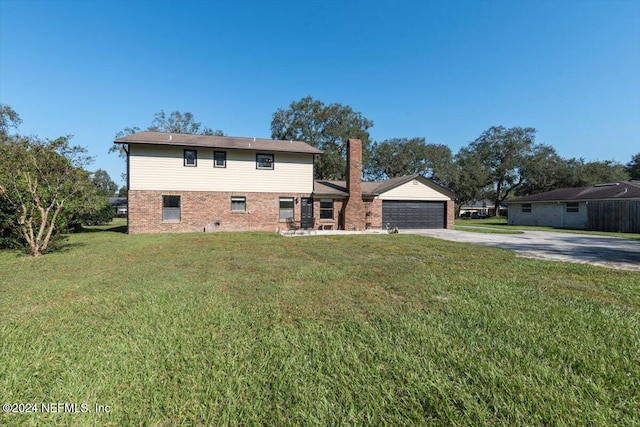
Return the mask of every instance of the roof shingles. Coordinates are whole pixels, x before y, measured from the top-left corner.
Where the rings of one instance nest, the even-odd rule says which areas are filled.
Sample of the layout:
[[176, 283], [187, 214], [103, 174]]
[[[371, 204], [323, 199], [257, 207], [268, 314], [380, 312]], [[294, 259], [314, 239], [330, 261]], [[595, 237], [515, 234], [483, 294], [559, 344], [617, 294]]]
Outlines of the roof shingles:
[[290, 141], [250, 138], [220, 136], [181, 134], [145, 131], [118, 138], [114, 142], [118, 144], [174, 145], [173, 146], [195, 147], [229, 149], [248, 150], [313, 154], [321, 154], [324, 152], [302, 141]]
[[[455, 194], [433, 182], [417, 174], [412, 174], [377, 182], [362, 182], [362, 192], [364, 197], [374, 197], [386, 192], [396, 187], [416, 179], [423, 181], [424, 184], [429, 186], [455, 199]], [[327, 196], [348, 197], [348, 190], [345, 181], [317, 180], [314, 183], [314, 194], [320, 196]]]
[[626, 181], [593, 186], [570, 188], [564, 188], [526, 196], [509, 201], [508, 203], [558, 201], [602, 200], [627, 199], [640, 199], [640, 181]]

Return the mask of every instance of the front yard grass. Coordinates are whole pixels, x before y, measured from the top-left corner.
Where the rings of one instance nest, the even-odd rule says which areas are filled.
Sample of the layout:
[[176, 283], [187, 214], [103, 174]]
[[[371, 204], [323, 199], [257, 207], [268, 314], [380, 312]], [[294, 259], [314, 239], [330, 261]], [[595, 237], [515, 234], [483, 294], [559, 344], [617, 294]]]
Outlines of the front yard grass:
[[[470, 251], [468, 245], [403, 234], [288, 238], [266, 233], [127, 235], [106, 229], [72, 235], [61, 251], [35, 259], [0, 250], [0, 393], [3, 403], [87, 403], [87, 413], [2, 413], [0, 425], [596, 425], [638, 425], [640, 416], [640, 274], [583, 265], [518, 258], [511, 252], [484, 247]], [[109, 413], [93, 413], [95, 405], [109, 405]]]
[[508, 233], [517, 234], [526, 231], [545, 231], [580, 234], [600, 235], [604, 236], [626, 238], [631, 239], [640, 240], [640, 233], [631, 233], [609, 232], [570, 229], [549, 227], [545, 226], [533, 226], [509, 225], [506, 217], [492, 217], [483, 219], [471, 219], [457, 218], [455, 221], [455, 230], [482, 232]]
[[467, 224], [456, 222], [455, 226], [455, 230], [462, 231], [479, 233], [492, 234], [522, 234], [525, 232], [518, 230], [514, 229], [510, 229], [499, 227], [491, 227], [480, 225]]

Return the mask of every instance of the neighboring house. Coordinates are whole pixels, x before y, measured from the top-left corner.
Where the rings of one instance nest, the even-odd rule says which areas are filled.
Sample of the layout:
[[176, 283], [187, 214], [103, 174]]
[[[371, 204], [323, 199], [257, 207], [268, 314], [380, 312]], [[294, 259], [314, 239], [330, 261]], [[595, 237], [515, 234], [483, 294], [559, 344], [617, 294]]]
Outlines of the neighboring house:
[[523, 197], [509, 201], [509, 224], [516, 225], [549, 226], [550, 227], [622, 232], [640, 232], [640, 181], [626, 181], [575, 188], [565, 188]]
[[417, 174], [375, 183], [362, 182], [362, 148], [360, 140], [353, 139], [348, 141], [347, 182], [314, 181], [313, 174], [314, 159], [321, 151], [303, 142], [247, 138], [141, 132], [116, 139], [114, 143], [126, 146], [128, 163], [128, 215], [129, 233], [258, 230], [271, 231], [295, 226], [305, 228], [328, 228], [352, 230], [389, 227], [410, 228], [453, 228], [454, 194]]
[[127, 217], [127, 198], [117, 197], [108, 197], [108, 201], [110, 205], [114, 210], [114, 215], [117, 217]]
[[[495, 205], [493, 201], [488, 200], [484, 200], [476, 201], [472, 203], [460, 206], [460, 216], [463, 217], [489, 216], [493, 215]], [[506, 216], [508, 207], [505, 203], [501, 203], [499, 209], [498, 216]]]

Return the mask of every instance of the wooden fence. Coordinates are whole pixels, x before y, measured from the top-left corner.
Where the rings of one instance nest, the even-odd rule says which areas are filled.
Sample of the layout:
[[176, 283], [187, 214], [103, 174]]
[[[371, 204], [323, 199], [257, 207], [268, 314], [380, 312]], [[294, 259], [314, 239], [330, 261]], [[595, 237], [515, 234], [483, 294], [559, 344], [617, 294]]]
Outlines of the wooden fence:
[[589, 230], [620, 232], [640, 233], [640, 201], [620, 200], [615, 201], [591, 201], [587, 203], [588, 224]]

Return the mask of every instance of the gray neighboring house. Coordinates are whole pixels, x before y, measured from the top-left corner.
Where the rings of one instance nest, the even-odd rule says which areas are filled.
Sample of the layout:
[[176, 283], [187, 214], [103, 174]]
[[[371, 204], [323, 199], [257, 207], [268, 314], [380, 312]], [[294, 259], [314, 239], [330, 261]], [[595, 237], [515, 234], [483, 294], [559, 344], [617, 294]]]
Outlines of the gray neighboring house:
[[509, 201], [508, 221], [510, 225], [545, 226], [559, 228], [640, 233], [640, 181], [624, 181], [585, 187], [556, 189], [548, 192], [530, 195]]
[[127, 198], [117, 197], [108, 197], [108, 201], [110, 205], [114, 210], [114, 215], [117, 217], [126, 217], [127, 215], [128, 205]]

